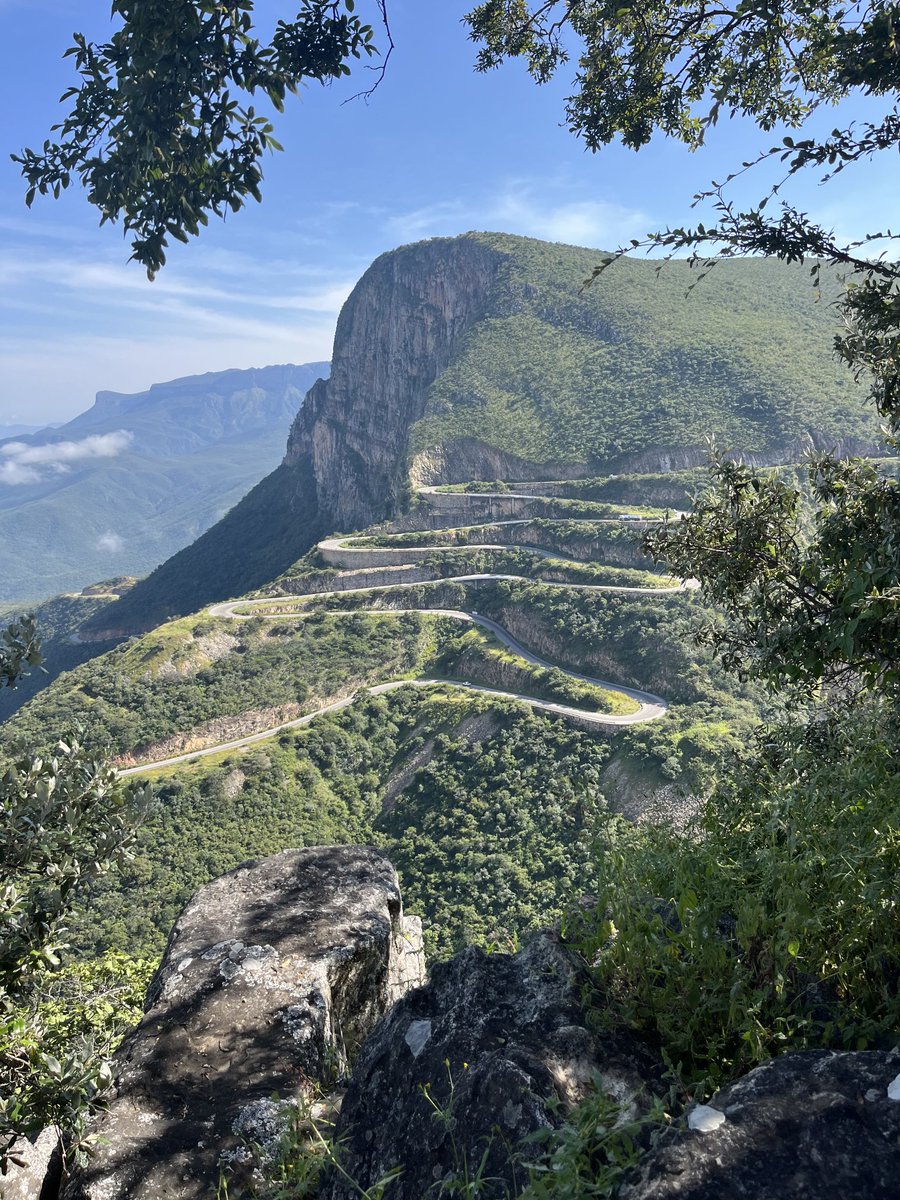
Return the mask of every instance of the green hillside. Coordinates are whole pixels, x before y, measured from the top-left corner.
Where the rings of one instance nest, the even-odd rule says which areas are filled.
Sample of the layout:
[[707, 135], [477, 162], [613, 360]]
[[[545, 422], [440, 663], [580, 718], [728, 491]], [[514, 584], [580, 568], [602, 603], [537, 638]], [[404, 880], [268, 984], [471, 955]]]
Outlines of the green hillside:
[[[407, 494], [410, 470], [416, 482], [468, 482], [474, 477], [551, 478], [558, 472], [587, 476], [618, 470], [652, 472], [702, 463], [710, 435], [726, 448], [760, 454], [769, 462], [794, 460], [808, 443], [867, 452], [879, 445], [877, 422], [863, 402], [864, 390], [833, 358], [831, 348], [838, 320], [832, 303], [842, 286], [835, 273], [823, 270], [821, 291], [812, 287], [808, 270], [767, 259], [722, 261], [688, 294], [698, 275], [684, 261], [665, 264], [629, 257], [615, 263], [588, 289], [581, 285], [605, 253], [500, 234], [473, 234], [403, 247], [377, 260], [356, 286], [337, 329], [332, 379], [311, 413], [296, 422], [291, 438], [293, 456], [191, 546], [163, 564], [110, 613], [110, 623], [133, 630], [265, 584], [341, 523], [332, 510], [343, 489], [367, 498], [357, 526], [395, 514], [395, 503], [384, 494], [386, 476], [395, 480], [395, 495]], [[431, 279], [467, 246], [489, 261], [468, 328], [460, 329], [429, 293]], [[329, 447], [341, 479], [317, 478], [317, 448]], [[420, 328], [426, 332], [411, 359], [397, 353], [395, 341]], [[353, 321], [358, 307], [396, 315], [379, 327]], [[386, 364], [374, 394], [371, 364]], [[448, 283], [443, 305], [456, 304]]]
[[[385, 847], [400, 870], [409, 904], [426, 917], [429, 948], [442, 954], [467, 941], [504, 945], [561, 911], [571, 895], [596, 890], [593, 841], [610, 823], [607, 794], [619, 799], [617, 780], [627, 770], [676, 796], [708, 787], [722, 761], [750, 733], [762, 710], [761, 695], [725, 675], [696, 644], [695, 625], [710, 615], [696, 592], [652, 571], [611, 497], [631, 493], [631, 482], [595, 480], [581, 489], [609, 499], [541, 498], [538, 507], [556, 518], [392, 533], [382, 528], [348, 540], [353, 553], [407, 555], [437, 545], [415, 568], [426, 577], [412, 586], [392, 586], [390, 572], [372, 587], [357, 587], [357, 577], [308, 553], [253, 599], [170, 621], [62, 674], [3, 726], [0, 749], [50, 746], [76, 721], [89, 747], [114, 757], [123, 769], [146, 766], [160, 798], [141, 833], [138, 856], [121, 877], [92, 890], [78, 932], [88, 950], [156, 953], [180, 907], [199, 885], [242, 861], [292, 845], [371, 840]], [[638, 702], [617, 688], [649, 689], [642, 702], [664, 695], [671, 706], [661, 719], [644, 720]], [[547, 549], [487, 549], [479, 539], [498, 540], [519, 533]], [[355, 692], [358, 699], [342, 712], [324, 712], [303, 729], [296, 722]], [[593, 715], [636, 719], [628, 728], [589, 723]], [[528, 661], [496, 632], [508, 634], [543, 662]], [[564, 706], [568, 713], [525, 706], [522, 697]], [[460, 499], [466, 509], [489, 507], [491, 496]], [[404, 686], [377, 696], [365, 690], [392, 681]], [[665, 486], [683, 495], [685, 481], [674, 475]], [[178, 755], [196, 756], [167, 766], [152, 766]], [[608, 681], [602, 689], [583, 677]]]
[[592, 466], [642, 451], [701, 446], [709, 434], [735, 450], [757, 452], [784, 445], [809, 430], [835, 441], [848, 437], [877, 440], [877, 421], [860, 403], [864, 391], [828, 352], [839, 322], [833, 303], [842, 287], [836, 273], [824, 273], [821, 291], [812, 287], [808, 268], [766, 259], [720, 260], [687, 296], [700, 271], [683, 262], [659, 263], [626, 257], [614, 263], [586, 289], [581, 284], [608, 255], [598, 251], [500, 235], [474, 235], [504, 255], [504, 264], [486, 315], [466, 336], [458, 354], [429, 390], [425, 415], [410, 431], [413, 454], [459, 438], [476, 438], [533, 462], [562, 462]]
[[[724, 264], [687, 298], [688, 267], [619, 262], [587, 293], [579, 289], [597, 254], [514, 238], [471, 236], [491, 254], [476, 256], [477, 294], [466, 294], [467, 251], [446, 268], [457, 296], [420, 277], [416, 246], [375, 263], [341, 317], [331, 380], [314, 387], [292, 427], [284, 460], [217, 523], [122, 595], [63, 596], [43, 610], [56, 677], [0, 728], [0, 771], [21, 750], [46, 754], [74, 725], [85, 748], [156, 793], [136, 833], [135, 853], [114, 874], [84, 879], [72, 918], [73, 957], [89, 971], [98, 955], [157, 956], [180, 909], [198, 887], [242, 862], [293, 846], [372, 842], [396, 863], [408, 910], [423, 916], [427, 953], [440, 958], [467, 944], [503, 951], [557, 918], [629, 1024], [683, 1053], [688, 1086], [790, 1045], [812, 1045], [807, 1007], [790, 997], [834, 976], [829, 948], [837, 937], [864, 986], [862, 1013], [845, 1024], [854, 1045], [887, 1027], [880, 967], [863, 948], [875, 918], [885, 930], [897, 849], [888, 837], [883, 865], [874, 845], [897, 815], [888, 803], [869, 830], [851, 772], [799, 832], [815, 836], [798, 856], [791, 826], [794, 799], [823, 768], [807, 735], [828, 724], [819, 696], [774, 697], [751, 673], [727, 672], [710, 648], [727, 621], [698, 584], [648, 557], [647, 529], [704, 506], [703, 439], [708, 436], [773, 464], [749, 488], [758, 496], [765, 476], [799, 479], [802, 444], [876, 451], [871, 415], [829, 356], [834, 290], [817, 300], [803, 275], [763, 261]], [[837, 919], [811, 931], [814, 956], [806, 973], [810, 888], [827, 862], [845, 878]], [[856, 860], [816, 846], [849, 819], [864, 834]], [[708, 936], [734, 914], [734, 938]], [[187, 446], [183, 454], [199, 462], [208, 449]], [[809, 528], [808, 492], [796, 509]], [[781, 721], [783, 748], [767, 742]], [[758, 956], [753, 931], [769, 928]]]
[[[247, 750], [203, 760], [180, 771], [155, 776], [160, 803], [142, 831], [137, 855], [121, 877], [94, 888], [78, 923], [78, 938], [87, 949], [118, 948], [157, 954], [182, 905], [200, 884], [240, 863], [291, 846], [375, 841], [388, 852], [402, 876], [407, 907], [427, 917], [429, 949], [446, 953], [469, 941], [508, 945], [523, 932], [561, 913], [569, 895], [597, 887], [591, 860], [591, 839], [606, 814], [597, 783], [611, 750], [602, 741], [514, 706], [438, 691], [427, 693], [405, 692], [361, 701], [350, 710]], [[395, 781], [418, 760], [422, 768], [388, 808], [382, 809], [382, 784]], [[479, 740], [470, 743], [465, 732], [479, 723]], [[422, 745], [434, 746], [434, 754], [422, 761]]]

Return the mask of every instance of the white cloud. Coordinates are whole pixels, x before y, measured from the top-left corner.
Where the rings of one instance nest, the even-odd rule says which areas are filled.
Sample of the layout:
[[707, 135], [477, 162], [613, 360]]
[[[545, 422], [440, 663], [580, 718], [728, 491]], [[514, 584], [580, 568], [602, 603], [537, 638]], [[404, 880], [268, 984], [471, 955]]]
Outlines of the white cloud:
[[[182, 260], [176, 256], [151, 285], [139, 267], [122, 262], [122, 250], [73, 233], [67, 245], [64, 230], [43, 219], [28, 228], [20, 215], [0, 213], [0, 229], [10, 233], [0, 259], [0, 358], [3, 362], [0, 420], [59, 421], [89, 407], [96, 391], [141, 392], [158, 380], [234, 368], [329, 359], [338, 312], [355, 283], [375, 255], [400, 243], [475, 229], [497, 230], [612, 249], [655, 223], [641, 212], [596, 198], [567, 178], [538, 179], [512, 178], [482, 198], [452, 198], [400, 214], [374, 204], [323, 205], [310, 223], [329, 246], [324, 262], [304, 249], [302, 232], [273, 231], [271, 239], [258, 237], [253, 251], [201, 242]], [[350, 252], [340, 230], [347, 220], [372, 231], [364, 257]], [[20, 482], [26, 464], [6, 462], [2, 480]]]
[[511, 181], [498, 193], [477, 204], [460, 200], [449, 200], [419, 208], [390, 218], [387, 223], [392, 234], [406, 242], [426, 237], [451, 235], [471, 229], [507, 232], [546, 240], [613, 250], [629, 239], [646, 233], [654, 220], [645, 212], [602, 200], [571, 197], [563, 180], [538, 183], [532, 181]]
[[23, 466], [13, 460], [5, 462], [0, 462], [0, 484], [15, 486], [39, 481], [40, 473], [33, 468]]
[[646, 233], [651, 221], [647, 214], [612, 203], [585, 200], [543, 205], [527, 193], [515, 194], [511, 193], [503, 197], [497, 211], [503, 228], [514, 232], [518, 231], [543, 239], [612, 250], [628, 239]]
[[124, 547], [125, 543], [122, 537], [112, 531], [107, 531], [97, 539], [96, 546], [98, 550], [114, 553], [120, 552]]
[[36, 482], [47, 474], [58, 474], [68, 471], [72, 463], [90, 459], [114, 457], [123, 452], [132, 440], [132, 434], [126, 431], [117, 431], [108, 434], [92, 435], [77, 441], [64, 441], [33, 445], [22, 442], [8, 442], [0, 446], [0, 483], [13, 485]]

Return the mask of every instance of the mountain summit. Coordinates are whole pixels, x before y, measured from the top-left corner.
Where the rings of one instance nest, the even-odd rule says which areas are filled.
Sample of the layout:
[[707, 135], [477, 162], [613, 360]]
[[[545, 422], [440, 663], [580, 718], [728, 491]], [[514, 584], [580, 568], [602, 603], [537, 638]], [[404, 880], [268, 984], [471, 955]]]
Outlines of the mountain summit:
[[686, 260], [666, 264], [622, 257], [586, 287], [584, 281], [609, 253], [499, 234], [470, 234], [406, 246], [379, 257], [363, 276], [342, 309], [336, 332], [330, 379], [315, 384], [292, 427], [285, 460], [218, 525], [157, 571], [116, 606], [125, 627], [147, 628], [157, 620], [260, 585], [290, 565], [325, 533], [361, 527], [403, 511], [412, 485], [480, 479], [538, 479], [575, 477], [614, 471], [659, 471], [702, 463], [710, 435], [725, 449], [755, 463], [795, 462], [813, 447], [856, 453], [875, 450], [879, 439], [876, 420], [861, 404], [862, 389], [831, 355], [839, 280], [823, 269], [820, 288], [811, 287], [807, 269], [766, 259], [724, 260], [701, 280]]

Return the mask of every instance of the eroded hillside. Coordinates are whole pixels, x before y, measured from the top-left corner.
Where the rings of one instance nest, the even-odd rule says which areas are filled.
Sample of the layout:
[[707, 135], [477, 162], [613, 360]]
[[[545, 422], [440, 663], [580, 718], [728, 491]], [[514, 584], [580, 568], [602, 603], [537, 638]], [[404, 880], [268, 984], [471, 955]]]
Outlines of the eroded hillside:
[[795, 461], [813, 445], [871, 452], [879, 438], [876, 421], [860, 403], [862, 389], [831, 357], [838, 279], [823, 271], [822, 291], [814, 291], [805, 272], [768, 259], [722, 262], [687, 296], [695, 277], [688, 264], [621, 259], [587, 290], [581, 285], [603, 253], [502, 235], [473, 234], [410, 245], [380, 257], [366, 272], [345, 304], [337, 327], [331, 378], [316, 385], [294, 424], [283, 464], [192, 546], [163, 565], [107, 615], [112, 627], [135, 630], [266, 583], [330, 531], [356, 529], [403, 512], [409, 504], [411, 483], [575, 477], [618, 470], [658, 471], [702, 463], [710, 435], [731, 451], [765, 462]]

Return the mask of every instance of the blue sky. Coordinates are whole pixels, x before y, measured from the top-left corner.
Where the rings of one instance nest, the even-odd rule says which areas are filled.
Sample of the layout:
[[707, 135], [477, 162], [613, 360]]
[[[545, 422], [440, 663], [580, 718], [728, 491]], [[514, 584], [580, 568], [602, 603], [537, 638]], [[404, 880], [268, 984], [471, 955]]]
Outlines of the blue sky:
[[[357, 278], [378, 253], [415, 239], [489, 228], [610, 249], [653, 228], [698, 219], [689, 207], [693, 192], [778, 138], [740, 122], [724, 122], [697, 154], [662, 139], [637, 154], [615, 146], [591, 156], [561, 125], [567, 76], [538, 89], [518, 63], [483, 76], [473, 72], [474, 49], [459, 22], [467, 0], [390, 0], [396, 49], [383, 84], [368, 102], [343, 103], [361, 81], [307, 90], [276, 123], [286, 153], [267, 159], [263, 203], [213, 225], [188, 247], [175, 246], [168, 265], [152, 285], [129, 257], [120, 229], [105, 227], [75, 189], [60, 201], [38, 199], [30, 212], [24, 207], [22, 183], [7, 153], [41, 143], [61, 111], [55, 100], [72, 81], [71, 66], [61, 58], [74, 28], [101, 39], [109, 30], [106, 0], [0, 0], [9, 50], [0, 87], [4, 132], [0, 174], [0, 423], [64, 420], [89, 406], [97, 390], [139, 391], [158, 381], [203, 371], [329, 358], [336, 313]], [[898, 158], [895, 153], [819, 189], [812, 178], [790, 194], [802, 206], [847, 237], [890, 224], [900, 189]], [[820, 129], [877, 110], [858, 100], [840, 112], [822, 114]], [[257, 0], [262, 24], [287, 10], [275, 0]], [[753, 199], [761, 189], [758, 179], [746, 193]]]

